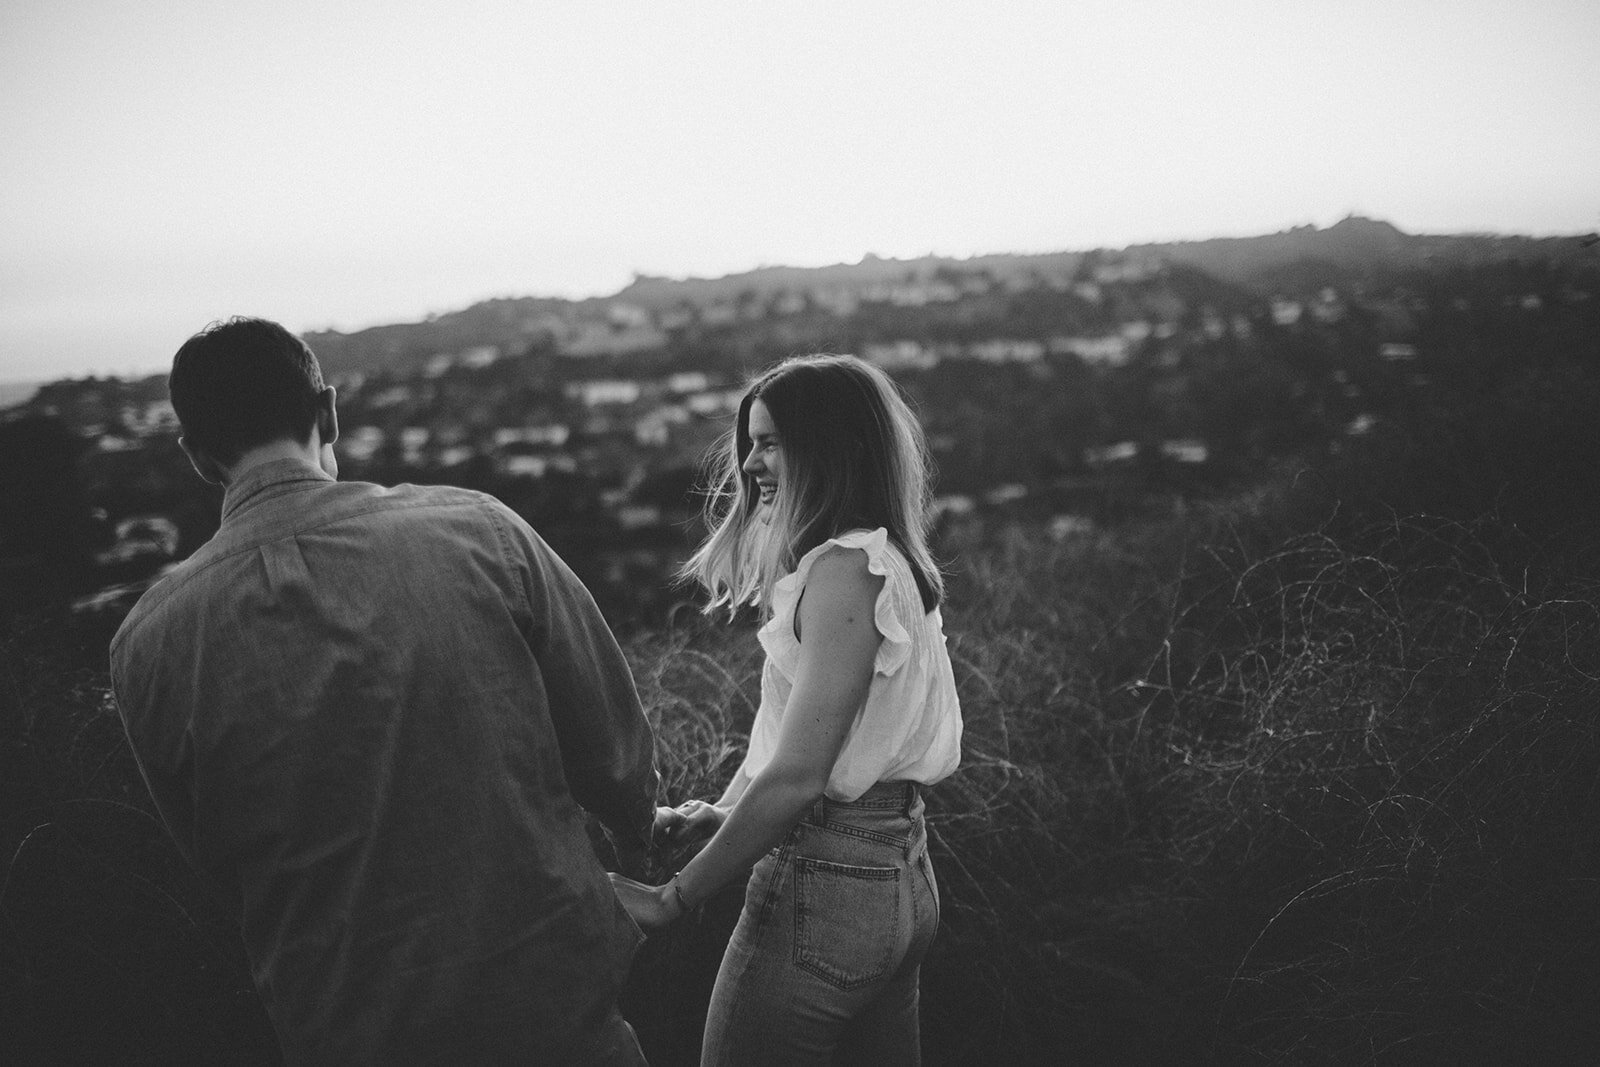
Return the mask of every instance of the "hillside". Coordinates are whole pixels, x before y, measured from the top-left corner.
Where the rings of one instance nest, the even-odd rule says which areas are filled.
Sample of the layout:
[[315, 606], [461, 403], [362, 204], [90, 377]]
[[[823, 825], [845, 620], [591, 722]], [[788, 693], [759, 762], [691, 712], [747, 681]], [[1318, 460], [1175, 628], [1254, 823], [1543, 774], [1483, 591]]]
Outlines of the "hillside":
[[685, 304], [700, 305], [736, 299], [742, 294], [772, 295], [785, 292], [832, 290], [864, 292], [876, 286], [907, 280], [986, 273], [1000, 280], [1031, 275], [1062, 276], [1072, 274], [1085, 256], [1081, 252], [1061, 252], [1035, 255], [993, 254], [964, 258], [929, 256], [906, 259], [887, 258], [869, 254], [856, 264], [840, 264], [813, 268], [770, 266], [714, 279], [640, 276], [612, 298], [656, 310]]
[[1222, 278], [1270, 292], [1282, 268], [1302, 262], [1329, 264], [1355, 276], [1429, 269], [1477, 267], [1518, 260], [1571, 264], [1589, 259], [1583, 239], [1484, 234], [1436, 235], [1408, 234], [1389, 223], [1353, 215], [1324, 230], [1309, 225], [1266, 236], [1133, 246], [1127, 252], [1158, 256], [1169, 261], [1187, 263]]
[[[657, 737], [666, 801], [717, 795], [745, 745], [761, 678], [754, 622], [700, 619], [669, 577], [694, 542], [694, 461], [727, 423], [742, 372], [777, 353], [830, 338], [889, 368], [917, 405], [939, 468], [935, 554], [949, 569], [945, 622], [965, 720], [962, 767], [931, 791], [929, 822], [943, 914], [922, 981], [927, 1062], [1172, 1064], [1583, 1063], [1600, 1044], [1600, 919], [1592, 903], [1600, 874], [1600, 536], [1600, 247], [1577, 240], [1420, 237], [1350, 219], [1330, 229], [1139, 250], [947, 263], [890, 261], [690, 283], [641, 278], [634, 300], [496, 300], [421, 324], [312, 339], [325, 354], [379, 361], [340, 382], [341, 474], [381, 483], [441, 482], [489, 491], [531, 522], [588, 585], [622, 640]], [[140, 590], [216, 530], [220, 492], [193, 477], [159, 378], [52, 383], [0, 424], [0, 745], [0, 1047], [30, 1063], [275, 1063], [234, 921], [185, 867], [151, 808], [108, 692], [106, 642]], [[709, 984], [742, 899], [737, 885], [640, 953], [622, 1005], [655, 1064], [695, 1064]], [[864, 268], [853, 304], [833, 282]]]
[[392, 324], [351, 333], [317, 332], [306, 336], [331, 374], [415, 369], [437, 354], [491, 345], [499, 356], [549, 350], [573, 355], [671, 353], [691, 326], [740, 326], [748, 336], [780, 320], [812, 319], [813, 325], [798, 332], [774, 328], [778, 349], [804, 347], [808, 339], [842, 336], [863, 305], [980, 309], [991, 294], [1134, 279], [1174, 267], [1188, 267], [1260, 296], [1303, 296], [1324, 286], [1380, 282], [1413, 272], [1533, 262], [1600, 272], [1592, 237], [1536, 237], [1484, 234], [1410, 235], [1388, 222], [1353, 216], [1325, 229], [1310, 224], [1274, 234], [1039, 254], [994, 254], [963, 258], [929, 256], [903, 260], [869, 255], [857, 263], [812, 268], [771, 266], [718, 278], [639, 277], [614, 295], [577, 301], [537, 297], [499, 298], [414, 323]]

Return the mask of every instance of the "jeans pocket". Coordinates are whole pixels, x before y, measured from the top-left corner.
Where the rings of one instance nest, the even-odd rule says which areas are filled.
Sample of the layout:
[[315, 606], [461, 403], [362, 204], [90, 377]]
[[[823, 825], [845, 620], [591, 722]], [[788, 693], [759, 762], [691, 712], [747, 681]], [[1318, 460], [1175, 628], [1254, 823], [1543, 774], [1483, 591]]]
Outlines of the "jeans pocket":
[[795, 962], [803, 969], [845, 991], [883, 978], [893, 967], [899, 940], [897, 926], [900, 914], [901, 874], [900, 868], [855, 866], [804, 857], [795, 857]]

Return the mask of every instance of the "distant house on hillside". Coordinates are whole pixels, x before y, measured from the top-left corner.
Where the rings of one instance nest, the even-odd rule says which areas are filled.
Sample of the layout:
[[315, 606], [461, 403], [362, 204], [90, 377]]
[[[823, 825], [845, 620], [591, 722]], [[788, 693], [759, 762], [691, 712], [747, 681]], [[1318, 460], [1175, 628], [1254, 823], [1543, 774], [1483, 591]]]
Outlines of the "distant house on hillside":
[[938, 364], [940, 358], [935, 350], [914, 340], [903, 339], [892, 341], [866, 344], [862, 347], [861, 358], [886, 370], [907, 369], [928, 369]]
[[673, 427], [682, 425], [690, 421], [691, 416], [687, 407], [680, 404], [668, 404], [657, 408], [643, 416], [634, 425], [635, 440], [639, 445], [647, 447], [664, 447], [670, 442]]
[[1053, 336], [1048, 343], [1048, 349], [1054, 355], [1073, 355], [1087, 363], [1114, 367], [1123, 365], [1130, 359], [1131, 347], [1129, 338], [1119, 333], [1100, 336]]
[[933, 514], [936, 519], [948, 515], [960, 516], [969, 514], [976, 508], [976, 502], [972, 497], [964, 494], [953, 494], [936, 497], [933, 502], [932, 509]]
[[1107, 262], [1101, 262], [1093, 268], [1093, 280], [1102, 285], [1134, 283], [1146, 280], [1159, 272], [1161, 264], [1158, 258], [1146, 256], [1129, 256], [1123, 259]]
[[623, 330], [645, 328], [651, 326], [651, 315], [646, 309], [633, 304], [614, 302], [607, 305], [607, 318], [613, 326]]
[[716, 417], [737, 412], [744, 394], [739, 388], [729, 390], [714, 390], [692, 395], [686, 398], [685, 405], [694, 414], [706, 417]]
[[565, 335], [557, 338], [557, 349], [561, 354], [574, 357], [615, 356], [662, 348], [668, 341], [666, 333], [650, 324], [617, 326], [609, 322], [579, 322]]
[[426, 377], [439, 377], [458, 366], [476, 369], [490, 365], [500, 357], [501, 351], [497, 345], [478, 345], [472, 346], [457, 353], [441, 353], [433, 355], [424, 365], [423, 372]]
[[1163, 457], [1184, 464], [1196, 464], [1205, 463], [1209, 458], [1209, 449], [1205, 442], [1194, 439], [1170, 439], [1162, 442], [1160, 448]]
[[499, 456], [495, 465], [500, 473], [507, 476], [541, 478], [553, 471], [571, 473], [576, 470], [576, 462], [571, 456], [517, 453]]
[[546, 446], [558, 448], [564, 445], [570, 437], [570, 428], [566, 425], [558, 423], [538, 426], [503, 427], [496, 430], [493, 437], [495, 445], [501, 449], [514, 445]]
[[989, 363], [1004, 363], [1013, 362], [1024, 363], [1035, 362], [1041, 359], [1045, 353], [1045, 345], [1038, 340], [993, 339], [971, 343], [967, 348], [967, 356]]
[[675, 373], [667, 377], [666, 384], [668, 391], [676, 395], [681, 395], [705, 391], [710, 385], [710, 378], [706, 373], [696, 371]]
[[989, 490], [984, 495], [984, 501], [991, 506], [1002, 506], [1026, 498], [1029, 494], [1028, 487], [1019, 483], [1006, 483]]
[[364, 462], [371, 459], [382, 446], [387, 437], [380, 427], [363, 425], [341, 434], [338, 446], [339, 453], [353, 462]]
[[1278, 326], [1292, 326], [1299, 322], [1304, 310], [1303, 306], [1298, 302], [1282, 297], [1273, 297], [1270, 307], [1272, 319]]
[[1086, 448], [1083, 453], [1084, 462], [1091, 467], [1101, 467], [1129, 463], [1139, 456], [1139, 445], [1133, 441], [1122, 441], [1107, 445]]
[[935, 303], [951, 303], [961, 298], [961, 291], [947, 281], [933, 280], [892, 285], [881, 284], [870, 287], [864, 294], [866, 299], [904, 307], [920, 307]]
[[596, 379], [571, 383], [566, 388], [567, 395], [589, 407], [635, 403], [640, 399], [643, 390], [639, 382], [622, 379]]
[[1346, 314], [1345, 303], [1336, 290], [1330, 287], [1324, 287], [1310, 305], [1310, 312], [1318, 322], [1331, 323], [1341, 320]]
[[385, 388], [367, 399], [367, 407], [379, 410], [404, 404], [412, 400], [412, 391], [409, 386], [402, 384], [397, 384]]

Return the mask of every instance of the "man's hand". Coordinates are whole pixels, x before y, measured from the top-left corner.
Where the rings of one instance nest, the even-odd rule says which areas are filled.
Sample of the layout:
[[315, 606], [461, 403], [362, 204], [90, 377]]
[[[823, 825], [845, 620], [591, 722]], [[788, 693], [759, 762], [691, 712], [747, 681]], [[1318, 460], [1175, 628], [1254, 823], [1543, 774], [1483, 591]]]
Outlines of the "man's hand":
[[617, 897], [636, 924], [645, 931], [660, 929], [682, 916], [683, 910], [678, 897], [673, 891], [671, 883], [661, 886], [651, 886], [612, 872], [609, 876]]

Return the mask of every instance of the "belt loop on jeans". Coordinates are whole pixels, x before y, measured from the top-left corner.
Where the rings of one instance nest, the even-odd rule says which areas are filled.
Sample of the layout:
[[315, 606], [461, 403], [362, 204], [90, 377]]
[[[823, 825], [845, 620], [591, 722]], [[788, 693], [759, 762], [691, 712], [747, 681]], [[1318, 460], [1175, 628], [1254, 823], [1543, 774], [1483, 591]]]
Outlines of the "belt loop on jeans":
[[813, 804], [809, 813], [809, 821], [818, 826], [827, 826], [826, 807], [829, 801], [824, 793]]

